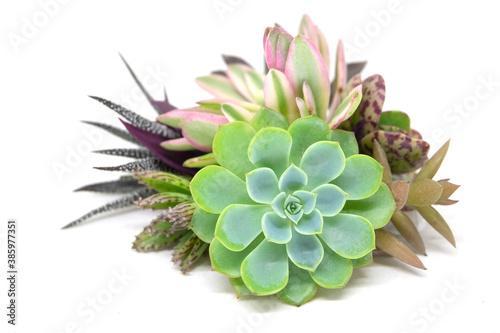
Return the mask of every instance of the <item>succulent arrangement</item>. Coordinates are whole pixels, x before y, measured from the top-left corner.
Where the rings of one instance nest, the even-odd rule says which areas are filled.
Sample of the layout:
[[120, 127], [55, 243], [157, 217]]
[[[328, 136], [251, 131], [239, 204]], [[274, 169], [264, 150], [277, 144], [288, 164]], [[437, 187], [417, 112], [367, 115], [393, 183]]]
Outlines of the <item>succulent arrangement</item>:
[[[97, 153], [128, 157], [135, 161], [122, 165], [98, 169], [129, 173], [114, 181], [87, 185], [77, 190], [107, 193], [124, 193], [124, 197], [92, 211], [64, 227], [71, 227], [102, 213], [135, 205], [144, 209], [160, 210], [160, 214], [136, 237], [132, 247], [139, 251], [157, 250], [174, 246], [172, 261], [185, 272], [207, 252], [214, 271], [227, 275], [238, 296], [275, 294], [285, 303], [300, 305], [313, 298], [318, 286], [331, 289], [345, 287], [354, 269], [373, 263], [373, 254], [383, 252], [417, 268], [426, 269], [415, 253], [425, 254], [424, 242], [407, 211], [415, 210], [455, 247], [455, 242], [451, 229], [433, 205], [450, 205], [458, 202], [449, 198], [459, 188], [448, 180], [432, 181], [446, 154], [449, 142], [428, 160], [429, 145], [416, 130], [411, 128], [409, 115], [400, 111], [383, 111], [386, 84], [380, 74], [361, 79], [364, 63], [345, 63], [342, 41], [338, 43], [334, 63], [330, 64], [330, 51], [323, 33], [306, 14], [301, 21], [298, 35], [294, 37], [280, 26], [265, 28], [263, 45], [266, 68], [262, 74], [238, 56], [222, 56], [228, 68], [195, 79], [214, 98], [197, 102], [193, 107], [178, 109], [169, 103], [167, 96], [161, 101], [153, 99], [126, 62], [126, 66], [158, 115], [154, 122], [105, 99], [92, 97], [120, 115], [126, 130], [95, 122], [87, 122], [134, 144], [137, 148], [109, 149]], [[390, 221], [399, 233], [394, 234], [384, 228]], [[330, 80], [330, 66], [334, 79]]]

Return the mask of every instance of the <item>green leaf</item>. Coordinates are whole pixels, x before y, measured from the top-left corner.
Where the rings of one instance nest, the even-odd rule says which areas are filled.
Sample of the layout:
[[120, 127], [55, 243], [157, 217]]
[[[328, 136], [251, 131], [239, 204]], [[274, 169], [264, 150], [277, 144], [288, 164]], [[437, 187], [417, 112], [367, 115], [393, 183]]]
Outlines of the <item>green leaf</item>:
[[262, 229], [267, 240], [273, 242], [277, 244], [284, 244], [291, 240], [292, 235], [291, 230], [291, 222], [287, 218], [283, 218], [279, 216], [274, 212], [270, 212], [265, 214], [262, 218]]
[[276, 196], [280, 193], [278, 186], [278, 180], [273, 170], [266, 168], [258, 168], [246, 174], [246, 182], [247, 190], [249, 195], [255, 202], [267, 204], [271, 204]]
[[292, 164], [285, 171], [280, 178], [279, 183], [279, 188], [280, 190], [289, 194], [299, 190], [302, 190], [306, 185], [308, 181], [308, 177], [307, 177], [306, 173], [296, 166]]
[[192, 158], [185, 161], [184, 160], [183, 166], [191, 168], [201, 168], [210, 165], [217, 165], [218, 163], [216, 158], [214, 154], [213, 153], [210, 153], [203, 155]]
[[264, 81], [264, 94], [265, 106], [279, 112], [286, 118], [288, 123], [291, 123], [300, 117], [298, 109], [295, 100], [295, 94], [292, 87], [285, 74], [275, 69], [270, 69]]
[[232, 103], [224, 103], [221, 107], [223, 113], [230, 122], [241, 121], [246, 122], [250, 122], [255, 114], [240, 106]]
[[353, 268], [355, 269], [360, 268], [365, 266], [370, 265], [373, 263], [373, 252], [369, 252], [369, 253], [362, 257], [357, 259], [352, 259]]
[[303, 83], [307, 82], [311, 88], [315, 93], [314, 97], [319, 117], [325, 119], [330, 96], [330, 84], [328, 70], [321, 55], [314, 45], [304, 36], [298, 35], [293, 41], [290, 47], [285, 67], [285, 74], [294, 90], [296, 96], [303, 97], [301, 94]]
[[317, 195], [313, 193], [306, 191], [298, 190], [300, 191], [294, 191], [293, 196], [299, 199], [303, 207], [304, 212], [305, 214], [309, 214], [312, 212], [316, 205], [316, 199]]
[[299, 306], [303, 304], [312, 298], [315, 294], [317, 290], [317, 285], [306, 270], [301, 269], [292, 263], [289, 263], [289, 277], [288, 282], [285, 288], [278, 292], [277, 296], [284, 302], [291, 305]]
[[340, 145], [346, 158], [359, 153], [359, 150], [356, 138], [353, 132], [336, 129], [331, 131], [331, 141], [338, 142]]
[[257, 113], [249, 124], [257, 131], [265, 127], [276, 127], [281, 128], [286, 130], [289, 126], [289, 122], [285, 119], [283, 115], [276, 111], [265, 107], [262, 107]]
[[389, 222], [396, 207], [395, 202], [390, 189], [385, 183], [381, 183], [381, 185], [377, 191], [371, 196], [367, 198], [359, 200], [348, 200], [342, 210], [342, 213], [357, 215], [364, 217], [371, 223], [375, 230], [384, 226]]
[[221, 214], [216, 225], [215, 232], [215, 237], [227, 248], [232, 251], [240, 251], [246, 248], [262, 231], [262, 220], [264, 215], [272, 209], [266, 205], [229, 205]]
[[339, 176], [343, 171], [345, 164], [345, 157], [339, 143], [328, 141], [321, 141], [313, 144], [305, 151], [299, 166], [307, 175], [308, 180], [306, 189], [311, 190], [323, 184], [328, 183]]
[[264, 240], [244, 260], [241, 266], [241, 277], [249, 289], [253, 293], [257, 296], [274, 294], [283, 289], [286, 285], [288, 281], [288, 258], [285, 246]]
[[248, 148], [255, 133], [254, 129], [247, 123], [238, 121], [223, 125], [220, 126], [214, 139], [213, 146], [214, 153], [219, 164], [242, 179], [245, 179], [245, 174], [255, 168], [248, 158]]
[[379, 163], [371, 157], [364, 155], [354, 155], [347, 158], [344, 170], [342, 174], [330, 183], [337, 185], [344, 191], [349, 194], [348, 200], [357, 200], [366, 198], [375, 193], [381, 184], [383, 169]]
[[243, 96], [248, 100], [252, 100], [252, 96], [247, 86], [245, 78], [245, 74], [247, 70], [252, 69], [246, 65], [240, 64], [231, 64], [227, 66], [226, 73], [234, 88]]
[[285, 214], [288, 218], [289, 219], [296, 224], [298, 223], [298, 222], [302, 217], [304, 213], [301, 202], [298, 198], [294, 197], [291, 195], [289, 195], [286, 200], [285, 203]]
[[296, 231], [302, 234], [307, 235], [318, 234], [322, 232], [323, 224], [323, 218], [319, 210], [315, 209], [309, 214], [304, 214], [298, 222], [294, 227]]
[[234, 99], [238, 100], [245, 99], [234, 87], [230, 80], [226, 77], [219, 75], [209, 75], [196, 78], [196, 83], [202, 88], [216, 97]]
[[214, 238], [209, 247], [209, 253], [213, 270], [230, 277], [236, 278], [241, 276], [242, 261], [263, 241], [263, 236], [262, 234], [257, 237], [254, 240], [248, 247], [241, 251], [235, 252], [229, 250], [216, 238]]
[[219, 215], [217, 214], [212, 214], [207, 212], [200, 207], [196, 207], [188, 227], [203, 241], [209, 244], [213, 239], [216, 225]]
[[189, 184], [189, 180], [185, 178], [174, 175], [170, 173], [165, 172], [151, 171], [145, 172], [139, 172], [134, 175], [135, 178], [139, 180], [139, 183], [143, 184], [150, 188], [159, 192], [175, 192], [187, 194], [190, 194]]
[[323, 243], [324, 253], [323, 259], [315, 272], [309, 272], [310, 275], [315, 282], [320, 286], [328, 289], [343, 288], [349, 280], [352, 274], [353, 266], [351, 260], [342, 257], [330, 249], [327, 245]]
[[248, 156], [250, 161], [257, 167], [267, 167], [272, 169], [279, 178], [289, 165], [290, 149], [292, 145], [292, 138], [288, 132], [279, 128], [269, 127], [261, 129], [257, 132], [250, 143], [248, 150]]
[[283, 192], [280, 193], [280, 194], [275, 197], [272, 203], [272, 207], [276, 214], [281, 217], [284, 218], [286, 217], [284, 210], [285, 204], [285, 202], [287, 198], [287, 194]]
[[287, 252], [290, 259], [294, 264], [303, 269], [314, 272], [321, 261], [324, 253], [323, 246], [315, 235], [305, 235], [292, 230], [292, 238], [286, 245]]
[[407, 132], [410, 131], [410, 120], [409, 116], [405, 113], [400, 111], [384, 111], [386, 112], [382, 112], [381, 117], [380, 115], [379, 125], [384, 126], [382, 125], [394, 126], [399, 128]]
[[323, 216], [333, 216], [339, 213], [343, 208], [345, 203], [348, 196], [342, 189], [335, 185], [329, 184], [325, 184], [316, 188], [312, 192], [317, 194], [316, 203], [316, 208], [320, 211]]
[[219, 214], [228, 206], [232, 204], [255, 204], [248, 195], [245, 182], [229, 171], [219, 166], [207, 166], [199, 171], [192, 180], [190, 186], [193, 198], [200, 207], [210, 213]]
[[325, 122], [320, 119], [316, 116], [310, 116], [301, 118], [293, 122], [290, 126], [288, 130], [292, 138], [292, 145], [290, 153], [290, 162], [296, 165], [300, 165], [302, 157], [307, 148], [318, 141], [330, 141], [331, 137], [330, 130]]
[[353, 89], [350, 93], [336, 108], [329, 121], [328, 122], [328, 126], [333, 129], [337, 128], [343, 121], [351, 117], [351, 115], [355, 112], [359, 105], [362, 98], [362, 84]]
[[450, 141], [449, 139], [431, 158], [427, 161], [418, 174], [416, 180], [428, 179], [432, 179], [439, 169], [441, 164], [445, 157], [449, 147]]
[[252, 295], [252, 294], [248, 288], [246, 286], [241, 278], [229, 278], [230, 283], [236, 293], [238, 298], [242, 296], [247, 296]]
[[155, 210], [160, 209], [166, 209], [175, 206], [180, 203], [191, 201], [191, 203], [193, 198], [189, 195], [173, 192], [161, 192], [163, 193], [158, 193], [150, 196], [146, 198], [142, 199], [137, 202], [137, 207], [144, 209], [151, 209]]
[[183, 135], [195, 148], [204, 152], [211, 152], [214, 138], [220, 125], [228, 122], [225, 117], [217, 115], [207, 114], [203, 116], [195, 116], [183, 118], [179, 123], [182, 130]]
[[323, 232], [320, 236], [330, 248], [340, 255], [346, 258], [353, 259], [360, 258], [375, 249], [375, 237], [374, 230], [369, 221], [360, 216], [340, 213], [332, 217], [324, 217]]

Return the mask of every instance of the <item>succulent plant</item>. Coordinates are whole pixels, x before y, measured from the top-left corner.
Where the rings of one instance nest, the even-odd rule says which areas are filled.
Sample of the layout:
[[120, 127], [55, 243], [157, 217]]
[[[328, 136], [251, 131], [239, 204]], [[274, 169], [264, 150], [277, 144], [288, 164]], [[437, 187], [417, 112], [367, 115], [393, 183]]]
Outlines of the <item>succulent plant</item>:
[[214, 139], [214, 154], [219, 164], [203, 168], [193, 178], [190, 185], [192, 196], [199, 207], [194, 212], [190, 226], [200, 239], [210, 243], [210, 256], [213, 269], [234, 279], [238, 279], [239, 290], [245, 285], [254, 295], [277, 294], [284, 302], [299, 305], [312, 298], [318, 285], [327, 288], [339, 288], [345, 286], [352, 273], [353, 266], [371, 261], [371, 252], [375, 247], [374, 230], [386, 225], [395, 208], [395, 203], [388, 186], [382, 183], [382, 167], [373, 158], [358, 154], [354, 140], [335, 141], [339, 135], [332, 132], [327, 124], [315, 115], [295, 120], [288, 128], [284, 119], [271, 125], [236, 121], [219, 127]]
[[[391, 218], [391, 222], [401, 235], [418, 253], [426, 254], [424, 242], [413, 222], [405, 211], [415, 210], [438, 232], [455, 247], [455, 240], [451, 229], [444, 219], [432, 205], [451, 205], [459, 202], [449, 198], [459, 187], [446, 179], [438, 181], [432, 180], [443, 162], [449, 147], [449, 141], [444, 144], [424, 165], [418, 173], [411, 175], [409, 181], [394, 178], [390, 170], [386, 154], [378, 141], [374, 141], [373, 151], [374, 158], [384, 167], [383, 182], [387, 184], [392, 191], [396, 204], [396, 209]], [[414, 252], [387, 231], [382, 229], [377, 231], [377, 247], [392, 256], [406, 263], [418, 268], [425, 268]]]

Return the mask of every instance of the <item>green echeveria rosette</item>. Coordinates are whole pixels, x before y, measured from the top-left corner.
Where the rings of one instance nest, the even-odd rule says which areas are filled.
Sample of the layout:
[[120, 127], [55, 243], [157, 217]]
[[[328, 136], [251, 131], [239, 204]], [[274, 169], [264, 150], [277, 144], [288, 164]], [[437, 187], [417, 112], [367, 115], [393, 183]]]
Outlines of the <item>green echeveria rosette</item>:
[[229, 277], [238, 294], [268, 295], [277, 293], [282, 300], [291, 304], [299, 305], [310, 299], [315, 293], [318, 285], [325, 288], [339, 288], [345, 286], [354, 268], [372, 262], [371, 252], [375, 247], [374, 229], [384, 226], [389, 220], [395, 208], [393, 197], [388, 187], [382, 183], [382, 166], [371, 157], [357, 154], [357, 146], [352, 133], [337, 130], [331, 131], [325, 122], [314, 116], [297, 119], [287, 128], [281, 121], [270, 124], [235, 122], [220, 126], [214, 141], [214, 153], [220, 166], [207, 166], [196, 174], [190, 185], [193, 198], [199, 206], [193, 216], [190, 227], [204, 242], [210, 242], [210, 256], [213, 269]]

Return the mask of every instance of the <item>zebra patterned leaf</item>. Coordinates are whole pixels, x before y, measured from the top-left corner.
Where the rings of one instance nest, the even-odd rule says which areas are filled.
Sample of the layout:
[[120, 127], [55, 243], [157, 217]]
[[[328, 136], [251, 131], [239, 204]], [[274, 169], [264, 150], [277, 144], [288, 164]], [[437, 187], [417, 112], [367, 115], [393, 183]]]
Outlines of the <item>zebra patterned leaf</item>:
[[130, 176], [124, 176], [119, 179], [114, 181], [110, 181], [91, 184], [84, 186], [74, 190], [74, 192], [79, 192], [86, 191], [102, 193], [130, 193], [142, 189], [146, 188], [144, 185], [140, 184], [137, 180]]
[[145, 149], [122, 148], [119, 148], [115, 149], [110, 149], [94, 151], [94, 153], [95, 153], [114, 156], [126, 157], [138, 159], [142, 159], [154, 157], [154, 156], [149, 150]]
[[174, 173], [178, 173], [178, 171], [162, 162], [162, 161], [155, 157], [153, 158], [141, 159], [136, 161], [121, 165], [117, 166], [107, 167], [94, 167], [95, 169], [109, 171], [131, 172], [146, 171], [162, 171]]
[[91, 125], [102, 129], [122, 139], [138, 145], [140, 145], [140, 143], [128, 132], [119, 128], [110, 125], [97, 122], [87, 121], [82, 121], [83, 123]]

